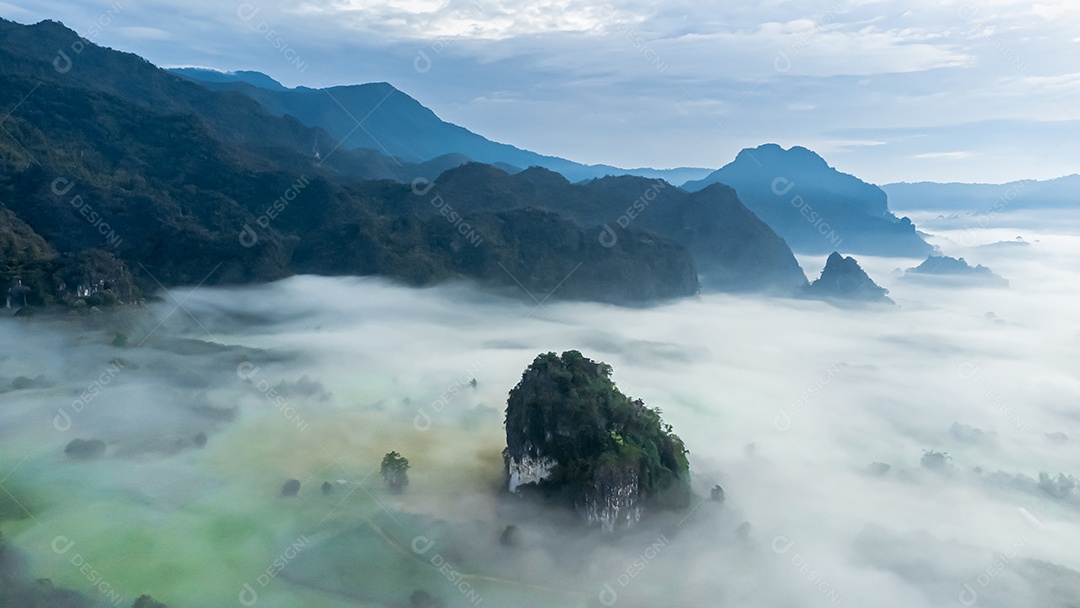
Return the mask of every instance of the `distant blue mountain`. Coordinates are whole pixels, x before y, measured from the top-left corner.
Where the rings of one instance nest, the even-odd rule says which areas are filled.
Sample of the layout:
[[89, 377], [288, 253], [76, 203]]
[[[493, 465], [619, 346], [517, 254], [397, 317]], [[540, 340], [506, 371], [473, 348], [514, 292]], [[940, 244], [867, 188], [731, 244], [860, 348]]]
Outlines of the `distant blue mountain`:
[[963, 257], [957, 258], [936, 255], [929, 257], [918, 266], [907, 269], [903, 276], [910, 279], [916, 279], [928, 277], [940, 277], [953, 280], [951, 284], [956, 285], [970, 285], [975, 284], [1008, 286], [1008, 281], [995, 273], [989, 268], [982, 265], [971, 266]]
[[256, 71], [240, 71], [226, 72], [205, 68], [188, 67], [190, 68], [177, 68], [168, 70], [193, 80], [214, 83], [243, 82], [261, 88], [272, 90], [284, 91], [288, 89], [279, 82], [267, 75]]
[[556, 157], [543, 155], [487, 139], [462, 127], [442, 120], [433, 112], [405, 93], [384, 82], [316, 89], [304, 87], [286, 88], [268, 76], [255, 72], [223, 72], [198, 68], [180, 68], [171, 71], [215, 90], [234, 90], [251, 97], [272, 114], [279, 116], [291, 115], [310, 127], [320, 127], [349, 149], [372, 149], [406, 162], [419, 163], [451, 154], [460, 155], [477, 162], [517, 168], [540, 166], [560, 173], [573, 182], [610, 175], [633, 175], [662, 179], [675, 184], [706, 176], [710, 170], [702, 168], [653, 169], [649, 168], [625, 169], [607, 165], [586, 165]]
[[1025, 180], [1000, 184], [942, 183], [925, 182], [913, 183], [895, 183], [882, 186], [894, 208], [910, 211], [920, 210], [965, 212], [978, 214], [989, 213], [1003, 213], [1011, 210], [1030, 209], [1080, 209], [1080, 175], [1074, 174], [1047, 181]]
[[820, 254], [842, 248], [849, 252], [875, 255], [925, 257], [933, 248], [921, 239], [910, 219], [897, 217], [890, 212], [886, 193], [878, 187], [830, 167], [823, 158], [807, 148], [795, 147], [786, 150], [775, 144], [766, 144], [755, 148], [742, 150], [733, 161], [701, 180], [684, 183], [683, 189], [695, 191], [717, 182], [733, 187], [744, 204], [787, 241], [793, 251]]

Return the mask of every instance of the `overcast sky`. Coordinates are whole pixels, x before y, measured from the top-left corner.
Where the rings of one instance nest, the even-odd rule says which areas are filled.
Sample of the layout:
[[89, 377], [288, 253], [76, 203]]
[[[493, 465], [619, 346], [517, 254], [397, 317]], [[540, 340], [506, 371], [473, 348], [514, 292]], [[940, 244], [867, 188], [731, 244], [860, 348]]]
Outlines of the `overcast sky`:
[[837, 168], [876, 183], [929, 180], [1001, 182], [1021, 178], [1048, 178], [1080, 172], [1080, 4], [1074, 0], [1018, 1], [773, 0], [744, 4], [695, 0], [604, 2], [567, 0], [288, 0], [245, 3], [218, 0], [0, 0], [0, 16], [25, 23], [55, 18], [97, 43], [138, 54], [161, 66], [206, 66], [224, 70], [251, 69], [266, 73], [287, 85], [325, 86], [387, 80], [443, 117], [492, 139], [586, 163], [606, 163], [627, 167], [722, 166], [742, 148], [769, 142], [813, 148]]

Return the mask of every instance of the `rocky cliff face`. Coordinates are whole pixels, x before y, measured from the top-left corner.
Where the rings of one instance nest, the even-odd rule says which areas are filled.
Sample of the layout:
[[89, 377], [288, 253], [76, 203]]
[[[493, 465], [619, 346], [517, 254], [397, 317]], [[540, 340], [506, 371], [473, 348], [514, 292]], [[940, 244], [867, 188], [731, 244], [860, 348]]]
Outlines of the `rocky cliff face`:
[[504, 451], [504, 459], [506, 464], [509, 481], [509, 492], [516, 492], [519, 486], [527, 484], [536, 484], [549, 478], [552, 470], [557, 463], [552, 458], [533, 456], [527, 453], [510, 456], [508, 451]]
[[551, 353], [538, 356], [524, 373], [521, 381], [509, 394], [506, 421], [507, 447], [504, 452], [508, 491], [517, 493], [529, 487], [578, 511], [586, 522], [609, 532], [634, 525], [651, 509], [686, 506], [689, 502], [689, 471], [682, 441], [660, 419], [658, 411], [623, 395], [610, 380], [611, 367], [587, 359], [576, 351], [567, 351], [561, 357]]
[[[645, 511], [642, 505], [639, 473], [636, 466], [606, 467], [595, 473], [590, 483], [583, 489], [575, 507], [590, 525], [599, 525], [604, 532], [611, 532], [620, 527], [629, 527], [640, 520]], [[507, 449], [504, 453], [508, 479], [508, 491], [516, 494], [521, 486], [531, 485], [536, 486], [549, 479], [558, 462], [549, 457], [537, 457], [527, 454], [511, 456]]]
[[606, 532], [611, 532], [620, 527], [629, 527], [641, 519], [644, 509], [642, 505], [638, 471], [636, 467], [630, 466], [608, 467], [597, 472], [584, 495], [580, 509], [589, 524], [597, 524]]

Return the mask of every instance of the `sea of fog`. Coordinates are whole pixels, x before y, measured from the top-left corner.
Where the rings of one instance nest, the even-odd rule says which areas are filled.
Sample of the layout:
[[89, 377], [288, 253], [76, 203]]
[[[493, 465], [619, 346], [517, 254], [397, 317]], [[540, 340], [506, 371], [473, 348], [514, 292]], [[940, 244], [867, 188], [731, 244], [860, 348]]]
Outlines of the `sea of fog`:
[[[422, 590], [448, 607], [718, 606], [775, 608], [816, 606], [1063, 608], [1080, 602], [1080, 492], [1073, 491], [1080, 468], [1080, 229], [1015, 222], [1004, 213], [974, 227], [946, 218], [915, 218], [942, 252], [989, 266], [1011, 282], [1008, 288], [905, 279], [898, 271], [920, 260], [858, 258], [898, 304], [897, 308], [840, 308], [817, 302], [711, 294], [645, 309], [557, 301], [542, 293], [511, 300], [460, 285], [414, 290], [376, 279], [299, 277], [245, 289], [176, 288], [148, 307], [89, 316], [0, 319], [0, 531], [19, 556], [26, 577], [77, 590], [101, 606], [128, 606], [144, 592], [174, 608], [241, 606], [283, 607], [410, 606], [411, 595]], [[502, 492], [505, 396], [537, 353], [570, 349], [611, 364], [618, 387], [661, 411], [688, 446], [696, 498], [687, 512], [654, 514], [632, 531], [612, 536], [580, 527], [572, 513], [548, 510]], [[393, 449], [410, 459], [410, 485], [403, 495], [387, 492], [378, 473], [381, 457]], [[108, 447], [98, 459], [76, 460], [63, 453], [72, 439], [101, 439]], [[823, 258], [799, 258], [808, 273], [817, 276]], [[499, 543], [507, 525], [518, 526], [515, 546]], [[281, 497], [283, 483], [300, 480], [299, 496]], [[708, 497], [718, 483], [727, 495], [722, 503]], [[1021, 237], [1026, 245], [992, 245]]]

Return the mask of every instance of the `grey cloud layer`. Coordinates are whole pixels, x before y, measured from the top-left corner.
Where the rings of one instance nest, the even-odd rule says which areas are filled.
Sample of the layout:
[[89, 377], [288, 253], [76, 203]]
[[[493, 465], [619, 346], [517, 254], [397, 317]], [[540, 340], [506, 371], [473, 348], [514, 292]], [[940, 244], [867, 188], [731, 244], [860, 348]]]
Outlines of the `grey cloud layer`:
[[[99, 42], [143, 54], [158, 64], [263, 70], [288, 84], [313, 86], [387, 80], [417, 97], [445, 118], [500, 141], [580, 161], [632, 166], [721, 166], [740, 149], [768, 141], [833, 150], [833, 163], [874, 182], [933, 180], [997, 181], [1054, 177], [1075, 171], [1075, 136], [1048, 158], [1044, 152], [1056, 142], [1017, 137], [1004, 146], [982, 143], [981, 133], [994, 121], [1013, 120], [1037, 131], [1040, 121], [1053, 120], [1080, 129], [1080, 82], [1075, 64], [1079, 10], [1067, 1], [1033, 4], [1022, 2], [781, 2], [745, 6], [626, 2], [599, 4], [580, 2], [396, 2], [185, 3], [157, 2], [130, 4], [96, 38]], [[836, 130], [935, 129], [951, 126], [955, 139], [949, 147], [885, 139], [869, 156], [863, 147], [836, 147]], [[16, 0], [7, 15], [23, 21], [55, 17], [86, 34], [105, 7], [52, 1], [30, 3]], [[431, 58], [431, 68], [420, 73], [413, 67], [420, 52]], [[308, 67], [300, 71], [282, 49], [286, 47]], [[237, 13], [255, 9], [258, 15], [246, 22]]]

